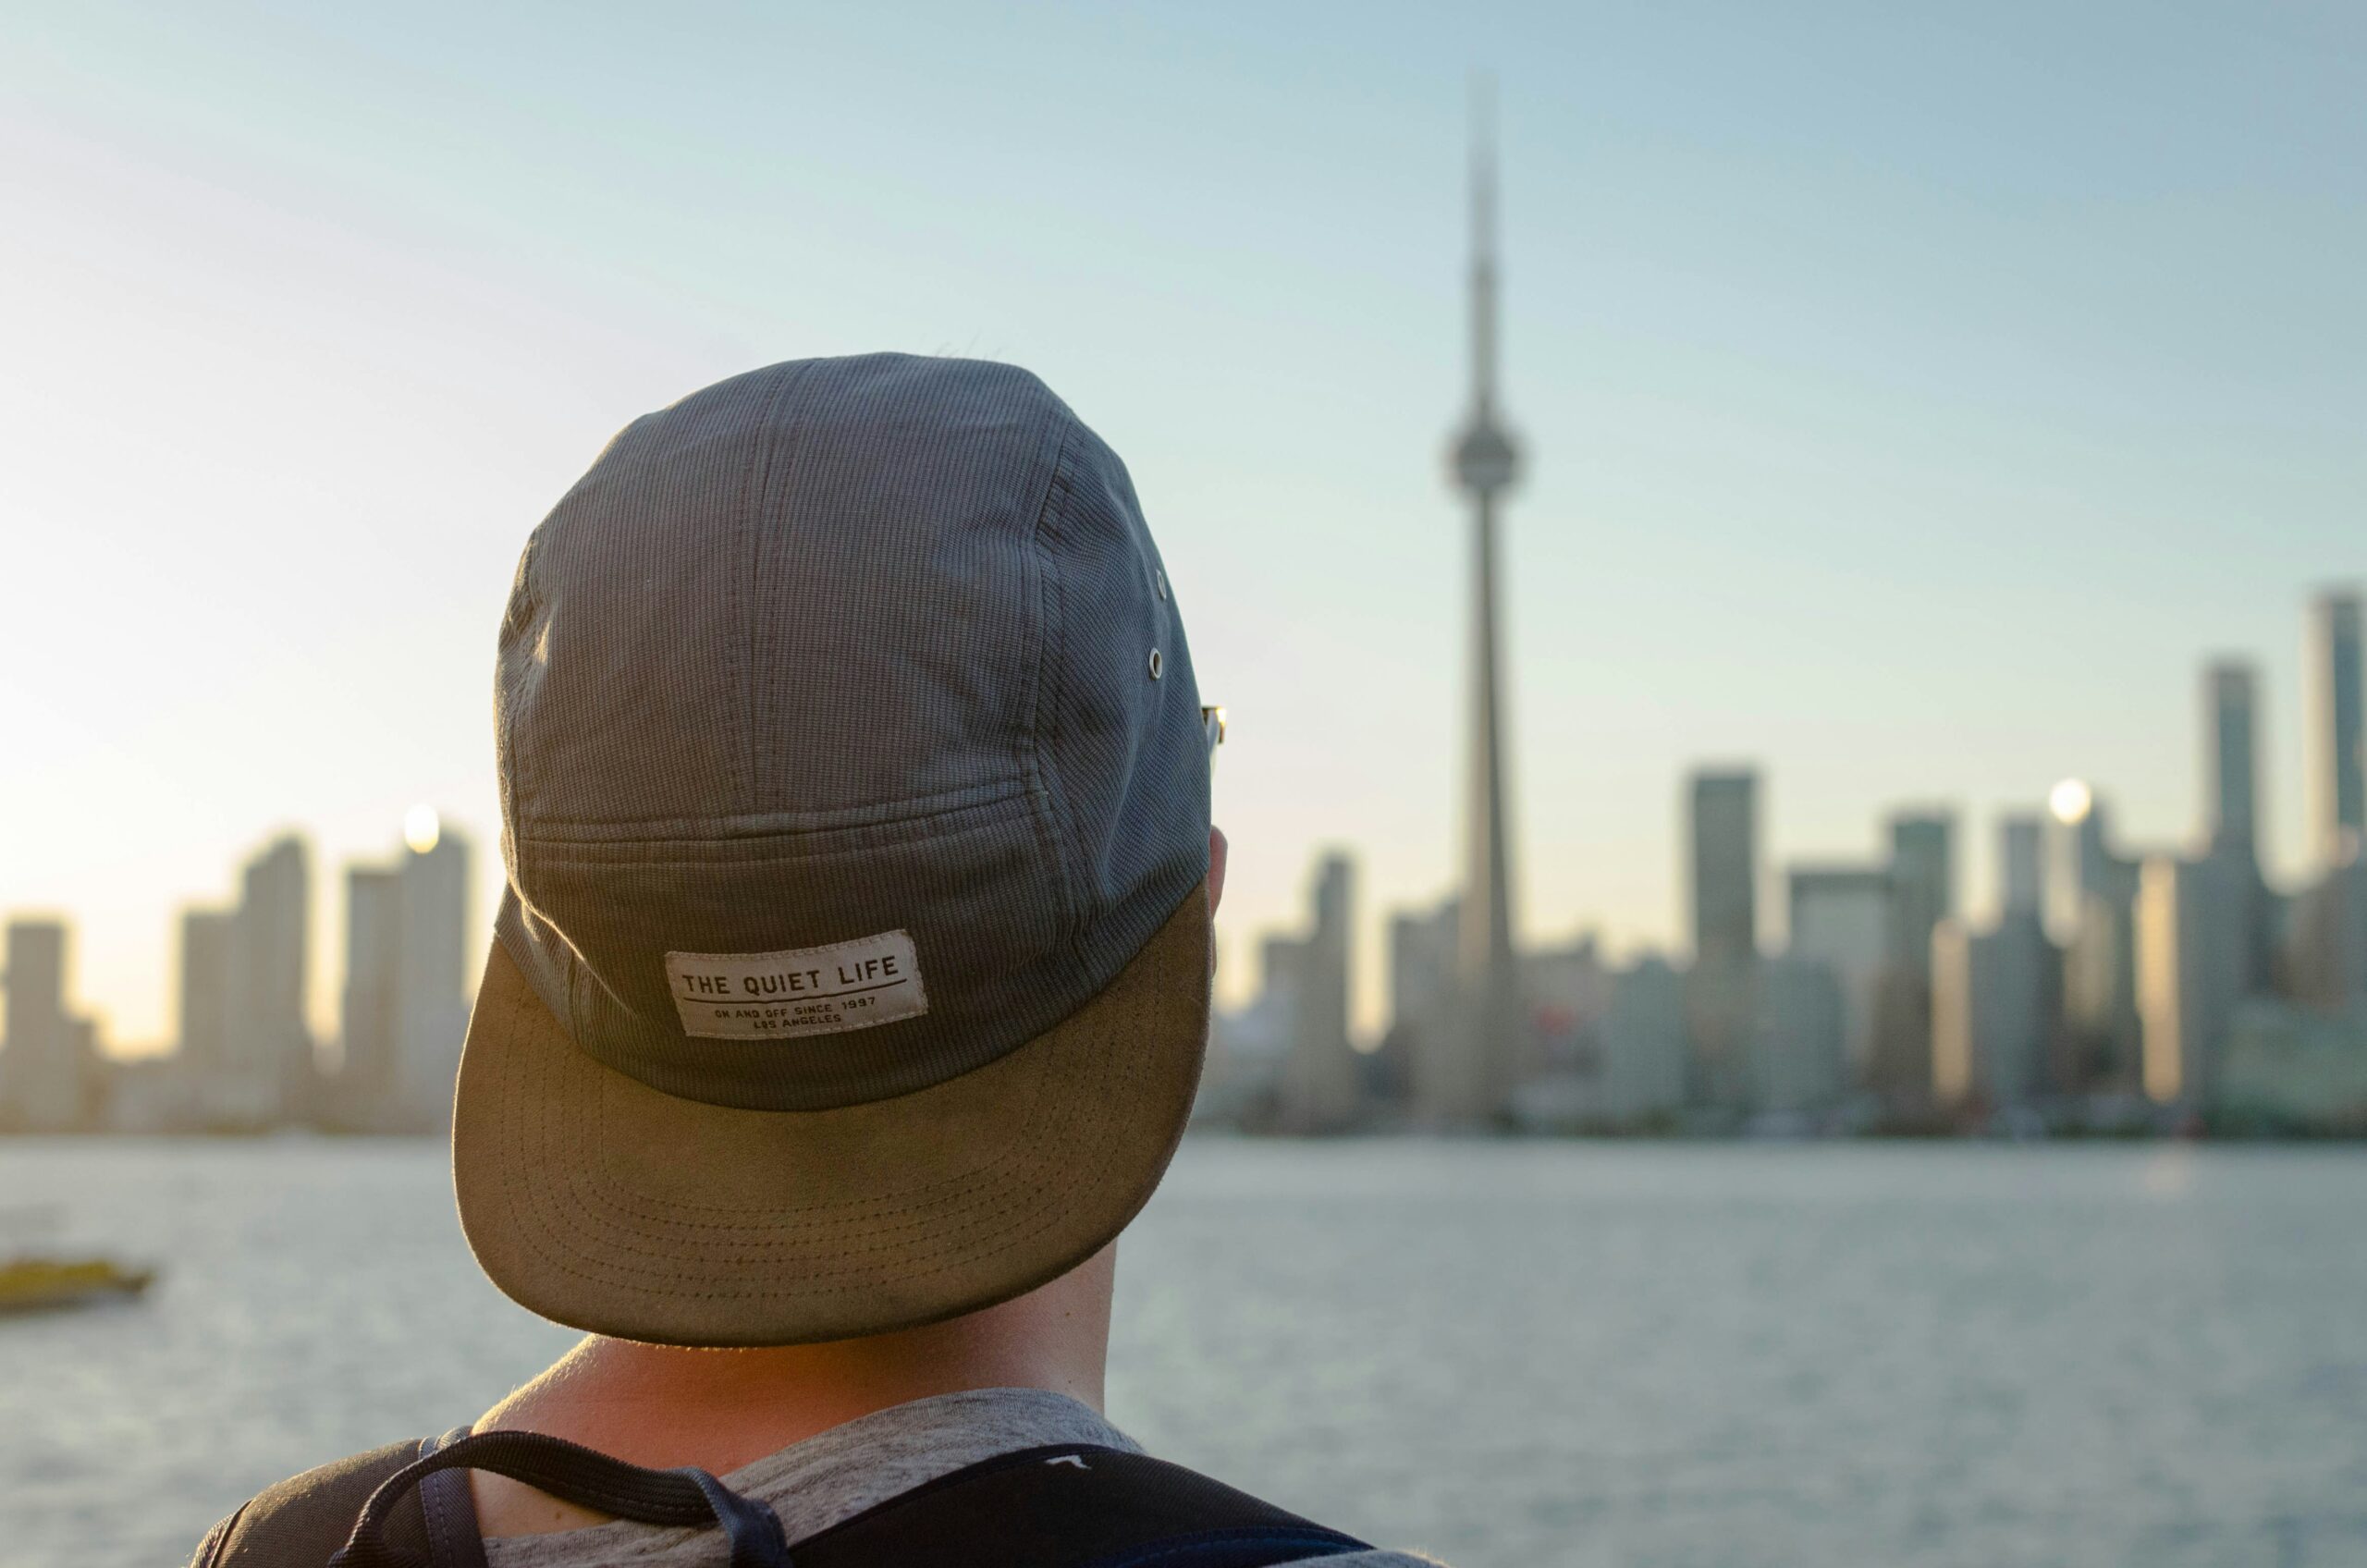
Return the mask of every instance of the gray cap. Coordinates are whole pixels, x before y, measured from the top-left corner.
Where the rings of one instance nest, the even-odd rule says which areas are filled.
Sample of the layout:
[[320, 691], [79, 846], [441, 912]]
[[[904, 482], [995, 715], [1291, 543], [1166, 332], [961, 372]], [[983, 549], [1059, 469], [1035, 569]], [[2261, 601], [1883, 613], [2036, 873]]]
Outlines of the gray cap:
[[879, 355], [783, 363], [726, 381], [629, 425], [529, 539], [501, 631], [496, 707], [508, 886], [462, 1069], [455, 1116], [456, 1180], [468, 1236], [495, 1282], [545, 1316], [607, 1333], [684, 1344], [789, 1342], [878, 1331], [969, 1310], [1033, 1287], [1090, 1256], [1130, 1219], [1163, 1170], [1187, 1110], [1208, 1020], [1208, 781], [1199, 706], [1180, 618], [1123, 464], [1031, 374], [986, 361]]

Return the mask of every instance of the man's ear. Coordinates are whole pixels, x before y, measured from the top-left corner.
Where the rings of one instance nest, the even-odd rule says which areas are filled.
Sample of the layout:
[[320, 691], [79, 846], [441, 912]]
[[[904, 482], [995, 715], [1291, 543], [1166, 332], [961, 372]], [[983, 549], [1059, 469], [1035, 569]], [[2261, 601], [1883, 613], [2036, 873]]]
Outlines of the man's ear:
[[1224, 884], [1228, 846], [1228, 840], [1220, 829], [1212, 826], [1209, 831], [1208, 884], [1209, 906], [1212, 914], [1220, 902]]

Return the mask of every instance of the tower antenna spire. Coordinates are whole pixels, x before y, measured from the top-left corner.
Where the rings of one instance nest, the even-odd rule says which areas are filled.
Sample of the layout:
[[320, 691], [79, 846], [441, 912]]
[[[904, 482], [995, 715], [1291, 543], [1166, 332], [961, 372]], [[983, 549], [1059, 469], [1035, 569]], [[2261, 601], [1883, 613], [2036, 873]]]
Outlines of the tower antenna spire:
[[1491, 74], [1476, 70], [1472, 78], [1470, 115], [1471, 290], [1474, 402], [1477, 410], [1492, 410], [1496, 403], [1496, 352], [1497, 190], [1494, 84]]

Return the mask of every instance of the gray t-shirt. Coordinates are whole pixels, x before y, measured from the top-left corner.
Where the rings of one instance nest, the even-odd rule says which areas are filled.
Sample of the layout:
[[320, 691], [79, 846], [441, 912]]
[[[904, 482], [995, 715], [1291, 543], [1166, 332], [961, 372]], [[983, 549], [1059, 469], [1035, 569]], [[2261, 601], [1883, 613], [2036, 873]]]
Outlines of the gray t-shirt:
[[[1033, 1389], [996, 1389], [941, 1395], [898, 1405], [849, 1422], [753, 1462], [723, 1477], [731, 1488], [771, 1504], [792, 1543], [942, 1475], [1006, 1452], [1065, 1442], [1093, 1444], [1138, 1452], [1140, 1448], [1089, 1407], [1060, 1394]], [[725, 1561], [720, 1532], [616, 1522], [564, 1532], [487, 1540], [488, 1568], [719, 1568]], [[1418, 1568], [1436, 1560], [1390, 1550], [1322, 1557], [1323, 1568]]]

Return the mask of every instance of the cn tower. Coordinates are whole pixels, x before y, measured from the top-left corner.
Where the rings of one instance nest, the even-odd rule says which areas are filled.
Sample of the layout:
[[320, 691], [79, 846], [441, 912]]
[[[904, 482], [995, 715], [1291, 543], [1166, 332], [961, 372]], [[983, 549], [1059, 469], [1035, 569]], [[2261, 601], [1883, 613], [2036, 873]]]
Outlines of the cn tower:
[[1457, 937], [1459, 1039], [1444, 1042], [1425, 1114], [1441, 1124], [1477, 1125], [1499, 1113], [1522, 1062], [1525, 1021], [1512, 920], [1510, 827], [1505, 790], [1502, 631], [1498, 593], [1500, 499], [1518, 477], [1519, 454], [1498, 411], [1497, 349], [1496, 182], [1491, 104], [1484, 82], [1476, 97], [1471, 177], [1472, 247], [1470, 280], [1472, 404], [1449, 452], [1453, 482], [1470, 500], [1473, 533], [1472, 683], [1463, 870]]

